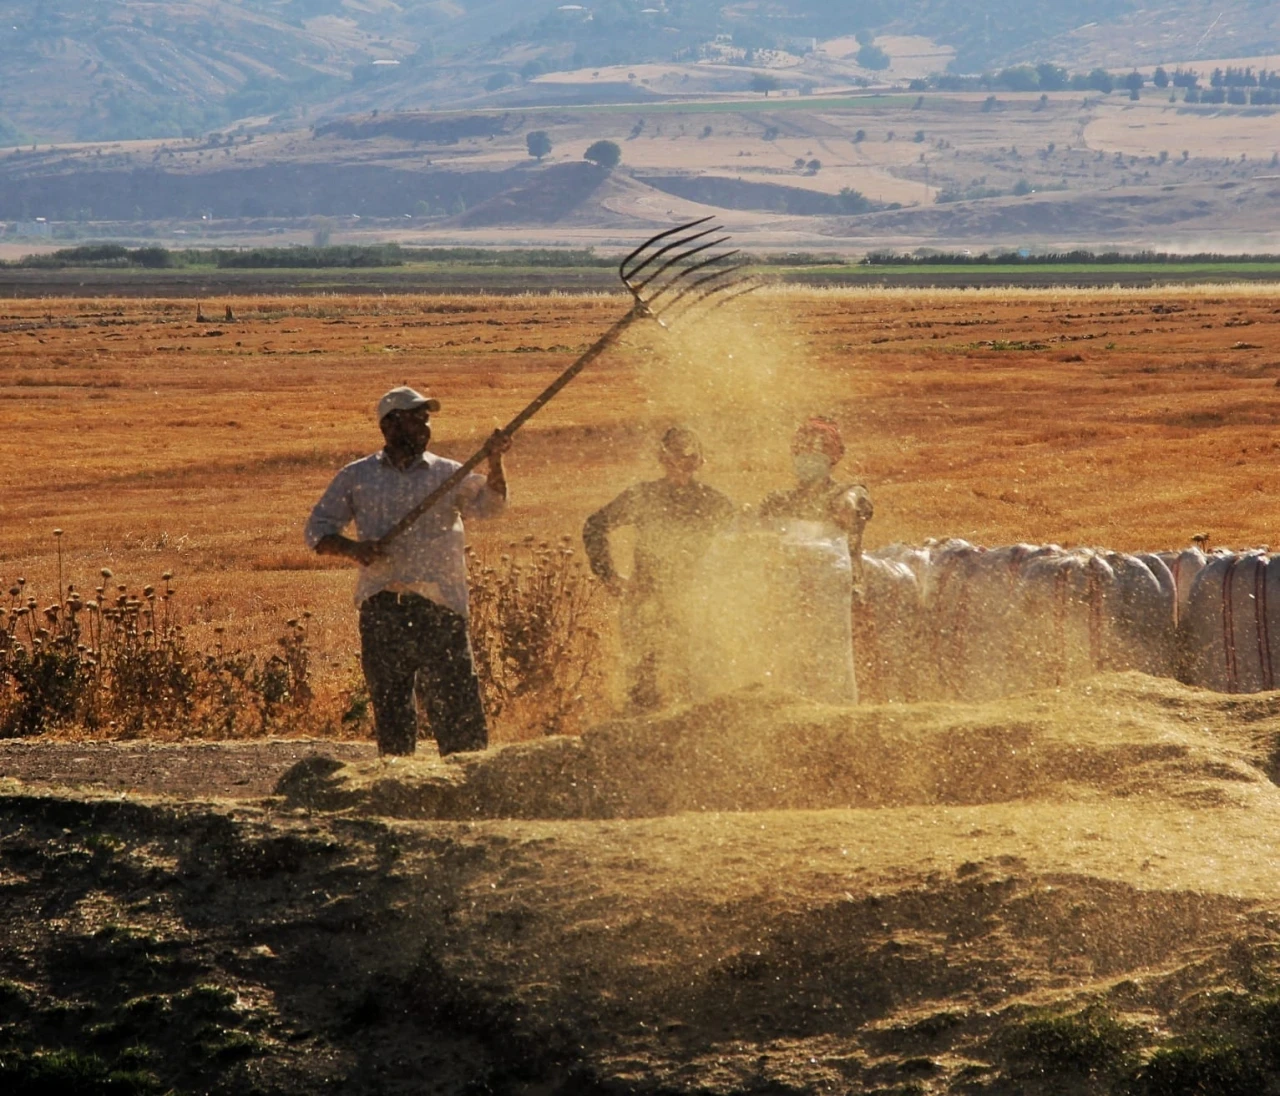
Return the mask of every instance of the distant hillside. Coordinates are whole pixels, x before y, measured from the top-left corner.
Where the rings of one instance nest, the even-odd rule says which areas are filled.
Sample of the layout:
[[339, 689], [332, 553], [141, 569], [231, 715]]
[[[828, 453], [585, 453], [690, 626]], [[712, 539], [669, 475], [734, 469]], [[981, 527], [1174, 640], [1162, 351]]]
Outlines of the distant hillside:
[[251, 116], [295, 115], [309, 104], [330, 102], [384, 77], [388, 71], [431, 62], [440, 48], [460, 49], [491, 36], [495, 22], [505, 26], [530, 7], [514, 0], [472, 0], [465, 6], [427, 0], [231, 0], [39, 0], [0, 0], [0, 142], [125, 139], [130, 137], [194, 135]]
[[649, 62], [713, 60], [749, 73], [753, 56], [772, 49], [796, 58], [791, 87], [828, 82], [818, 68], [809, 76], [800, 57], [814, 39], [917, 35], [954, 50], [953, 70], [970, 72], [1023, 61], [1049, 60], [1084, 69], [1280, 53], [1280, 5], [1271, 0], [1239, 0], [1231, 6], [1174, 4], [1166, 0], [829, 0], [724, 3], [719, 0], [599, 0], [585, 5], [562, 5], [553, 0], [173, 0], [0, 0], [0, 145], [195, 135], [229, 128], [247, 119], [292, 124], [359, 111], [581, 101], [595, 94], [603, 101], [647, 97], [637, 81], [597, 88], [531, 83], [543, 74]]

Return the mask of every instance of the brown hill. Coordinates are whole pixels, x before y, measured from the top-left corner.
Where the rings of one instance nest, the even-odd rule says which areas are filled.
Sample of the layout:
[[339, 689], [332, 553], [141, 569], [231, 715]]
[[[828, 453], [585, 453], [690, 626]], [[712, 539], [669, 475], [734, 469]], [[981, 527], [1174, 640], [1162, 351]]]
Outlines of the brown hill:
[[586, 208], [589, 204], [598, 207], [602, 189], [606, 193], [617, 187], [611, 172], [592, 163], [581, 161], [547, 167], [531, 175], [528, 179], [471, 208], [452, 222], [465, 228], [507, 225], [542, 224], [559, 222], [572, 215], [590, 215]]
[[1280, 212], [1280, 181], [1263, 179], [1249, 182], [1172, 186], [1118, 188], [1098, 193], [1051, 193], [939, 204], [826, 221], [820, 232], [831, 237], [946, 239], [972, 241], [985, 245], [989, 241], [1044, 241], [1058, 245], [1075, 240], [1167, 239], [1190, 234], [1210, 238], [1214, 233], [1229, 232], [1236, 236], [1264, 229]]

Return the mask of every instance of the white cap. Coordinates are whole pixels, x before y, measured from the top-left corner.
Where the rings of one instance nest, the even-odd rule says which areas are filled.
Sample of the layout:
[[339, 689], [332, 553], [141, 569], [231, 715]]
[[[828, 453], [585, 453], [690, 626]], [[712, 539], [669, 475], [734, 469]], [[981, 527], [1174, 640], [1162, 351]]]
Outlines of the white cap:
[[424, 408], [430, 413], [438, 412], [441, 406], [438, 399], [426, 397], [408, 386], [399, 386], [388, 391], [379, 401], [377, 408], [377, 415], [379, 423], [389, 412]]

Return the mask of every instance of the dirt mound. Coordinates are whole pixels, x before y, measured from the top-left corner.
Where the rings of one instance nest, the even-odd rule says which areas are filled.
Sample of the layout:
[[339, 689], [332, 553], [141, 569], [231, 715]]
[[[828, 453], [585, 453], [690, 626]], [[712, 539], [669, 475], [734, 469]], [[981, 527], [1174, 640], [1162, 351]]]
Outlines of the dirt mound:
[[[1232, 740], [1213, 730], [1243, 703], [1136, 674], [1100, 677], [1075, 687], [980, 705], [940, 704], [833, 707], [752, 689], [663, 716], [614, 721], [576, 738], [558, 737], [440, 761], [435, 756], [345, 764], [302, 762], [283, 777], [277, 790], [292, 802], [328, 809], [405, 818], [469, 819], [484, 818], [604, 819], [666, 815], [686, 811], [749, 811], [990, 804], [1031, 797], [1067, 797], [1085, 794], [1156, 795], [1191, 803], [1226, 803], [1276, 793], [1266, 774], [1270, 745]], [[1280, 735], [1280, 719], [1266, 707], [1252, 731], [1261, 736]]]
[[[286, 774], [279, 799], [230, 804], [0, 785], [0, 911], [11, 947], [0, 950], [0, 1079], [46, 1092], [57, 1069], [102, 1083], [129, 1073], [138, 1091], [595, 1094], [882, 1092], [1092, 1093], [1263, 1092], [1280, 1077], [1274, 1039], [1280, 947], [1280, 873], [1272, 866], [1280, 799], [1268, 777], [1280, 736], [1280, 693], [1227, 697], [1127, 673], [992, 703], [836, 708], [750, 691], [656, 718], [613, 721], [578, 739], [554, 738], [473, 755], [389, 764], [310, 756]], [[1231, 1083], [1197, 1088], [1206, 1074]]]

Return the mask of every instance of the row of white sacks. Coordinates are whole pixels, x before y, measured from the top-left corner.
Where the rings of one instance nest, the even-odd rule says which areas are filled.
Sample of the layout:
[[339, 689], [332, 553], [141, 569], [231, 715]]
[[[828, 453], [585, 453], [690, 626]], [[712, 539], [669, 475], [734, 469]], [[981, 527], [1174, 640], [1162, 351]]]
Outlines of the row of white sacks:
[[1063, 684], [1099, 671], [1132, 669], [1223, 692], [1254, 692], [1276, 688], [1280, 657], [1280, 562], [1265, 552], [1185, 551], [1135, 554], [1025, 544], [989, 549], [952, 539], [916, 547], [896, 545], [863, 555], [864, 597], [851, 616], [860, 694], [867, 700], [988, 699], [1030, 689]]

